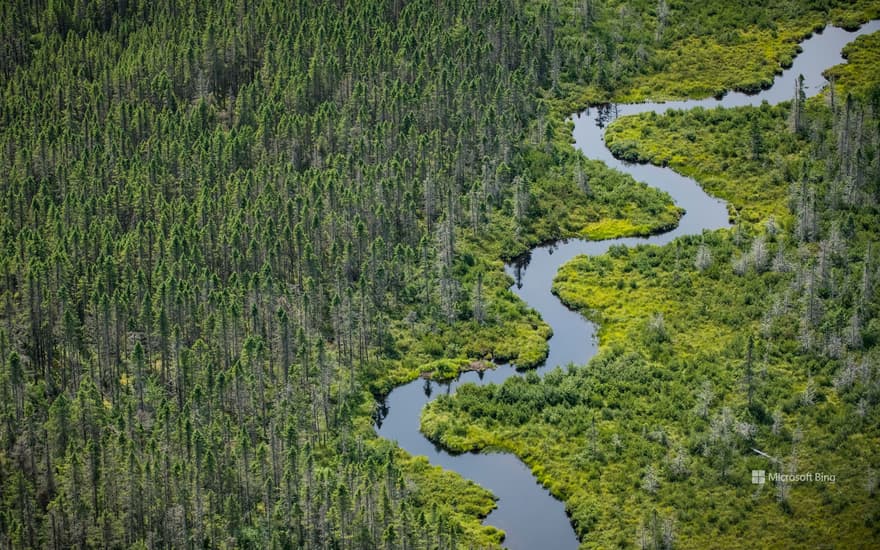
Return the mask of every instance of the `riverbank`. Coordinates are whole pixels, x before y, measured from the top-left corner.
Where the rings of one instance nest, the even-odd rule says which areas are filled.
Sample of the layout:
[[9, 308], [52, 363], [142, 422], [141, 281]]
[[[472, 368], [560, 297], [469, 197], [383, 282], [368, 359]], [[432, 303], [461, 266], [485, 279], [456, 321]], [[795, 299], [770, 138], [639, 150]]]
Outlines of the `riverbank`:
[[[843, 362], [812, 359], [797, 352], [798, 335], [790, 317], [766, 318], [768, 307], [791, 280], [793, 225], [784, 218], [775, 223], [747, 224], [730, 231], [682, 239], [662, 248], [614, 248], [608, 255], [570, 261], [557, 276], [555, 289], [566, 302], [601, 322], [602, 354], [588, 366], [566, 373], [511, 379], [500, 387], [467, 388], [429, 405], [421, 426], [429, 436], [454, 448], [475, 449], [482, 443], [514, 451], [531, 465], [538, 478], [566, 503], [580, 535], [590, 547], [631, 543], [637, 532], [648, 537], [672, 529], [684, 546], [734, 545], [744, 531], [769, 545], [822, 540], [871, 540], [871, 526], [859, 522], [870, 506], [870, 493], [859, 486], [857, 471], [869, 469], [877, 457], [866, 457], [865, 437], [876, 440], [876, 429], [835, 431], [834, 445], [825, 444], [829, 429], [818, 419], [831, 414], [836, 423], [857, 412], [851, 405], [839, 404], [830, 383]], [[756, 497], [746, 473], [767, 466], [749, 455], [747, 444], [774, 449], [778, 456], [797, 446], [799, 461], [848, 472], [846, 485], [799, 487], [789, 495]], [[737, 138], [746, 121], [761, 115], [757, 129], [766, 144], [765, 161], [782, 169], [803, 164], [813, 147], [807, 142], [770, 139], [786, 129], [786, 113], [765, 107], [713, 113], [723, 123], [715, 127], [716, 141], [730, 143], [744, 159], [751, 155], [751, 142]], [[687, 132], [690, 122], [699, 127], [701, 112], [676, 115], [642, 115], [638, 122], [652, 131], [641, 137], [648, 148], [661, 144], [679, 150], [683, 163], [700, 154], [721, 165], [726, 151], [699, 137], [669, 146], [671, 134]], [[770, 190], [780, 187], [760, 157], [740, 167]], [[789, 187], [785, 182], [780, 193], [755, 214], [755, 221], [769, 221], [760, 212], [776, 212]], [[750, 206], [748, 192], [726, 194], [738, 212]], [[814, 104], [809, 116], [828, 127], [827, 108]], [[868, 233], [862, 233], [852, 248], [855, 256], [862, 254]], [[831, 507], [835, 520], [825, 523], [814, 511]], [[676, 116], [688, 118], [684, 125], [668, 124]], [[731, 174], [720, 190], [742, 176]], [[867, 231], [873, 222], [855, 225]]]

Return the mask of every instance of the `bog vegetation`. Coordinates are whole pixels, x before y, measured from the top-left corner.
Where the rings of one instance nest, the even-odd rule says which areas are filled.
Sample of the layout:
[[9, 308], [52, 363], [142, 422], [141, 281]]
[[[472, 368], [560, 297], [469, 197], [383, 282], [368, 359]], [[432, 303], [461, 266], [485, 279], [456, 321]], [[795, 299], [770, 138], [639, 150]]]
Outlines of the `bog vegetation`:
[[[559, 270], [553, 289], [566, 304], [599, 323], [600, 355], [586, 366], [508, 380], [501, 386], [463, 387], [451, 398], [442, 396], [428, 406], [421, 423], [426, 435], [457, 450], [506, 449], [522, 457], [551, 492], [564, 500], [585, 546], [604, 547], [634, 544], [644, 547], [736, 547], [745, 536], [759, 546], [814, 545], [831, 539], [852, 546], [880, 538], [880, 507], [877, 503], [880, 382], [880, 332], [877, 260], [880, 132], [875, 72], [857, 66], [829, 71], [849, 77], [846, 88], [866, 93], [802, 98], [777, 107], [701, 110], [622, 118], [609, 128], [611, 150], [634, 159], [669, 165], [693, 175], [711, 192], [729, 201], [737, 222], [734, 228], [681, 238], [664, 247], [612, 248], [605, 256], [576, 258]], [[836, 474], [836, 483], [752, 485], [752, 469], [792, 474]], [[850, 59], [864, 59], [875, 35], [850, 47]]]
[[[501, 262], [548, 238], [647, 234], [674, 226], [680, 213], [666, 195], [581, 157], [569, 144], [568, 111], [590, 99], [644, 95], [644, 81], [680, 68], [666, 58], [685, 47], [694, 28], [707, 36], [746, 31], [792, 9], [799, 33], [832, 18], [860, 21], [877, 9], [872, 3], [784, 3], [775, 11], [759, 6], [692, 12], [683, 4], [646, 1], [277, 2], [7, 1], [0, 6], [0, 445], [0, 547], [382, 547], [437, 548], [497, 545], [503, 534], [478, 522], [494, 505], [489, 493], [372, 435], [374, 397], [426, 370], [447, 378], [474, 359], [505, 359], [526, 367], [543, 360], [549, 328], [510, 292]], [[804, 420], [803, 434], [818, 434], [840, 409], [864, 411], [862, 423], [845, 422], [846, 432], [869, 437], [873, 407], [871, 293], [857, 307], [849, 280], [874, 268], [866, 243], [873, 218], [857, 206], [869, 191], [846, 188], [834, 217], [811, 217], [801, 254], [793, 254], [788, 225], [763, 242], [767, 253], [783, 249], [792, 267], [787, 275], [747, 268], [742, 275], [757, 292], [742, 318], [749, 320], [778, 286], [800, 280], [791, 295], [800, 300], [808, 281], [820, 313], [812, 312], [807, 353], [825, 353], [824, 326], [855, 315], [862, 338], [860, 350], [841, 331], [836, 360], [797, 372], [814, 403], [782, 412]], [[713, 258], [701, 274], [731, 295], [731, 275], [720, 267], [764, 231], [748, 227], [740, 237], [709, 235], [699, 249]], [[645, 389], [643, 372], [663, 372], [653, 355], [633, 350], [606, 353], [607, 370], [627, 362], [631, 378], [608, 374], [622, 401]], [[670, 271], [698, 244], [684, 242], [673, 264], [669, 252], [627, 251], [601, 265], [614, 279], [572, 281], [577, 285], [643, 284], [623, 273], [627, 258], [657, 257], [656, 271]], [[832, 179], [804, 152], [808, 174], [797, 203], [821, 209]], [[691, 313], [673, 308], [652, 320], [668, 333], [651, 348], [669, 354], [689, 344], [676, 333]], [[855, 100], [824, 116], [817, 106], [806, 120], [824, 137], [843, 115], [874, 119], [870, 104]], [[554, 488], [568, 499], [582, 537], [607, 513], [589, 496]], [[844, 246], [826, 258], [827, 278], [797, 278], [835, 226]], [[601, 467], [585, 454], [576, 473], [562, 454], [546, 463], [562, 488]], [[783, 145], [806, 148], [810, 135], [768, 141], [767, 163]], [[585, 374], [516, 382], [547, 389]], [[759, 214], [784, 211], [779, 194], [756, 203]], [[848, 365], [839, 397], [826, 386], [840, 364]], [[767, 79], [781, 56], [773, 50], [754, 72]], [[543, 439], [556, 432], [535, 413], [530, 430]], [[617, 532], [628, 541], [635, 521], [629, 505]], [[730, 334], [729, 358], [741, 358], [744, 337]], [[715, 92], [700, 83], [684, 89], [656, 88], [670, 94]], [[727, 388], [721, 376], [710, 409], [713, 420]], [[536, 466], [548, 456], [512, 446]], [[846, 126], [855, 145], [871, 126]], [[748, 87], [752, 74], [722, 82], [725, 87]], [[773, 109], [759, 116], [768, 130], [782, 114]], [[837, 148], [815, 146], [817, 159], [836, 158]], [[674, 430], [680, 416], [647, 417]], [[776, 348], [756, 336], [754, 357]], [[712, 378], [705, 363], [695, 362], [699, 380]], [[609, 322], [605, 331], [625, 333], [627, 324]], [[756, 394], [785, 392], [768, 381]], [[665, 500], [652, 526], [671, 515]], [[659, 479], [659, 450], [644, 442], [652, 454]], [[852, 271], [841, 268], [845, 257], [858, 258]], [[844, 515], [854, 508], [829, 496]], [[743, 462], [731, 450], [730, 469]], [[694, 337], [689, 354], [703, 353]], [[674, 431], [667, 441], [689, 441]]]

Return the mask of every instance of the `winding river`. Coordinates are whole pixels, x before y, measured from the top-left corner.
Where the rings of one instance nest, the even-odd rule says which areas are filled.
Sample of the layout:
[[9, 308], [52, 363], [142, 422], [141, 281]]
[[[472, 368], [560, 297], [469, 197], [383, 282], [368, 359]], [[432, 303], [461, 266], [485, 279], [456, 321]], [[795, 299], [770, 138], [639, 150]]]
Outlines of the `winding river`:
[[[661, 113], [667, 110], [700, 107], [759, 105], [764, 101], [775, 104], [792, 98], [796, 75], [803, 74], [807, 95], [816, 95], [825, 83], [822, 71], [843, 61], [840, 52], [843, 46], [860, 35], [880, 31], [880, 21], [872, 21], [853, 33], [831, 26], [802, 43], [802, 52], [795, 58], [793, 66], [776, 79], [772, 87], [757, 94], [730, 93], [720, 99], [695, 100], [602, 106], [573, 117], [576, 145], [587, 157], [603, 161], [608, 165], [667, 192], [686, 212], [675, 230], [646, 238], [626, 238], [597, 241], [569, 240], [535, 248], [514, 264], [507, 265], [507, 271], [515, 280], [514, 291], [552, 327], [548, 359], [536, 370], [539, 374], [570, 363], [585, 364], [597, 351], [595, 325], [564, 306], [550, 291], [553, 278], [561, 265], [579, 254], [599, 255], [613, 245], [666, 244], [677, 237], [729, 226], [724, 202], [706, 194], [696, 182], [665, 168], [624, 162], [614, 158], [604, 144], [604, 126], [616, 117], [651, 111]], [[420, 413], [425, 404], [440, 393], [452, 393], [462, 383], [500, 383], [519, 372], [507, 365], [483, 373], [467, 372], [450, 383], [436, 383], [419, 379], [395, 389], [386, 397], [376, 429], [380, 436], [393, 440], [411, 454], [427, 456], [431, 463], [456, 472], [488, 489], [498, 497], [498, 505], [484, 521], [506, 531], [505, 547], [512, 548], [570, 549], [578, 547], [578, 542], [563, 505], [535, 480], [528, 468], [514, 455], [502, 453], [452, 455], [431, 443], [419, 431]]]

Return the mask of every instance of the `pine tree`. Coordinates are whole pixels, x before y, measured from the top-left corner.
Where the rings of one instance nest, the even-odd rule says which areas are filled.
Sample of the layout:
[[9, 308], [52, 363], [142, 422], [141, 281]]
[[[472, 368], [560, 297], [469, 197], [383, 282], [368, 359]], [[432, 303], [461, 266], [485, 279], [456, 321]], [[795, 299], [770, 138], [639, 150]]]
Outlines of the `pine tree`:
[[804, 87], [804, 79], [803, 75], [799, 75], [795, 82], [795, 90], [790, 109], [789, 124], [791, 131], [801, 135], [805, 134], [807, 127], [807, 121], [805, 115], [805, 111], [806, 97]]

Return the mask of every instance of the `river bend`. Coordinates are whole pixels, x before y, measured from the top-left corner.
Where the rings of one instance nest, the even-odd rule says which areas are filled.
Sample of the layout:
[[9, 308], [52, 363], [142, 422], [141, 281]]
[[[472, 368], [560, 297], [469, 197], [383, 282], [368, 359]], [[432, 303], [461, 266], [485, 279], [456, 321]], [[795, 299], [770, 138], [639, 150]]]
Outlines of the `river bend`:
[[[707, 195], [695, 181], [665, 168], [625, 162], [614, 158], [604, 144], [604, 127], [616, 117], [647, 112], [663, 113], [667, 110], [759, 105], [764, 101], [774, 104], [792, 99], [796, 75], [803, 74], [807, 96], [818, 94], [825, 82], [821, 71], [844, 61], [840, 53], [843, 47], [858, 36], [880, 30], [880, 21], [872, 21], [853, 33], [831, 26], [802, 43], [802, 52], [795, 59], [792, 67], [776, 78], [772, 87], [757, 94], [729, 93], [722, 98], [603, 106], [572, 116], [576, 146], [589, 158], [603, 161], [609, 166], [669, 193], [677, 205], [687, 210], [677, 227], [671, 231], [645, 238], [627, 238], [592, 241], [574, 239], [534, 248], [517, 262], [505, 268], [515, 280], [513, 291], [540, 315], [553, 329], [547, 360], [536, 371], [541, 374], [558, 366], [587, 363], [597, 350], [596, 326], [564, 306], [551, 292], [552, 280], [561, 265], [580, 254], [600, 255], [613, 245], [665, 244], [680, 236], [728, 227], [728, 216], [724, 202]], [[452, 455], [427, 440], [419, 431], [420, 413], [425, 404], [441, 393], [452, 393], [462, 383], [499, 383], [519, 373], [507, 364], [483, 373], [467, 372], [452, 382], [438, 383], [419, 379], [394, 389], [382, 405], [382, 418], [375, 429], [380, 436], [394, 440], [410, 454], [426, 456], [432, 464], [454, 471], [488, 489], [498, 497], [498, 505], [484, 521], [506, 531], [505, 547], [517, 549], [538, 548], [545, 550], [578, 548], [578, 541], [561, 502], [539, 484], [525, 465], [514, 455], [502, 453]]]

